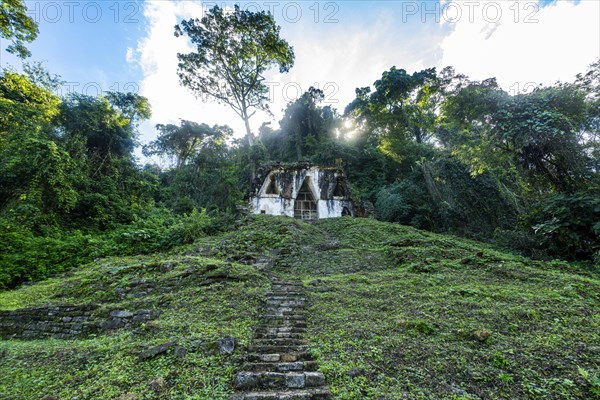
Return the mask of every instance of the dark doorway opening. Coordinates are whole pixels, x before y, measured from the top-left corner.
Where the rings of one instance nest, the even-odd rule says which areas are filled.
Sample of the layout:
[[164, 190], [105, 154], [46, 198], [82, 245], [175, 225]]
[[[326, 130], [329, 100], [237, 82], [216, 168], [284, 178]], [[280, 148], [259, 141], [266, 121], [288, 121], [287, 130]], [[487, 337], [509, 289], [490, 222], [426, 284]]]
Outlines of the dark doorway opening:
[[315, 198], [310, 188], [309, 182], [310, 178], [308, 177], [304, 179], [304, 180], [296, 198], [294, 205], [294, 218], [302, 220], [314, 220], [318, 219], [317, 202], [316, 204]]

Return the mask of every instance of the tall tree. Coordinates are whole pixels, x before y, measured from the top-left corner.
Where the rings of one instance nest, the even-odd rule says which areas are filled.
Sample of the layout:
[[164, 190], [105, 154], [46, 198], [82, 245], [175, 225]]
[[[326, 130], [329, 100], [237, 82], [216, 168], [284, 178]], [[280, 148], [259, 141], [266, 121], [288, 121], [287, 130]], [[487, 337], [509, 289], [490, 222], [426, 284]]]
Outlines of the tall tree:
[[118, 223], [130, 222], [135, 212], [135, 205], [143, 204], [146, 196], [145, 185], [134, 158], [133, 151], [137, 143], [137, 124], [150, 116], [150, 107], [146, 98], [136, 94], [124, 93], [111, 93], [101, 97], [94, 97], [77, 94], [72, 94], [64, 100], [61, 106], [60, 123], [61, 143], [77, 163], [82, 176], [77, 182], [77, 189], [81, 196], [71, 213], [70, 218], [83, 224], [104, 229], [109, 228]]
[[436, 95], [440, 88], [440, 83], [433, 68], [409, 74], [403, 69], [392, 67], [389, 71], [385, 71], [380, 79], [374, 83], [375, 91], [371, 93], [371, 87], [356, 88], [356, 99], [346, 107], [345, 113], [352, 116], [362, 125], [378, 136], [401, 140], [412, 140], [418, 143], [426, 142], [431, 136], [434, 130], [435, 114], [438, 99]]
[[318, 105], [324, 100], [324, 93], [320, 90], [310, 86], [308, 91], [294, 101], [289, 103], [280, 122], [281, 134], [286, 136], [286, 151], [290, 160], [301, 161], [305, 159], [311, 159], [315, 156], [320, 145], [328, 139], [330, 139], [337, 117], [334, 112], [329, 106], [323, 107]]
[[216, 143], [224, 143], [233, 133], [230, 127], [215, 125], [212, 127], [204, 123], [199, 124], [191, 121], [181, 120], [180, 125], [168, 124], [165, 125], [161, 124], [155, 125], [160, 134], [158, 138], [142, 148], [144, 155], [148, 156], [155, 155], [166, 156], [175, 161], [175, 168], [181, 168], [189, 160], [193, 158], [203, 149], [208, 149]]
[[0, 209], [13, 206], [16, 213], [28, 223], [38, 223], [33, 217], [49, 213], [58, 209], [68, 210], [75, 204], [76, 196], [70, 176], [74, 171], [70, 156], [57, 145], [53, 126], [59, 113], [60, 99], [49, 90], [35, 85], [25, 75], [4, 71], [0, 76]]
[[233, 133], [231, 127], [215, 125], [211, 127], [204, 123], [199, 124], [191, 121], [181, 120], [179, 125], [169, 124], [156, 126], [159, 132], [158, 138], [142, 148], [145, 155], [155, 155], [166, 156], [175, 162], [175, 166], [161, 174], [163, 189], [161, 193], [161, 201], [177, 212], [189, 212], [196, 208], [209, 208], [230, 209], [241, 198], [241, 192], [237, 191], [236, 170], [227, 141]]
[[38, 27], [35, 21], [26, 14], [27, 9], [22, 0], [3, 0], [0, 4], [0, 36], [13, 42], [7, 49], [8, 52], [15, 54], [22, 58], [25, 58], [31, 55], [30, 51], [25, 47], [25, 42], [30, 42], [36, 39], [38, 32]]
[[208, 11], [202, 19], [195, 18], [185, 21], [175, 27], [175, 37], [186, 34], [197, 50], [187, 54], [178, 54], [179, 64], [178, 74], [181, 83], [198, 96], [206, 95], [232, 108], [244, 120], [248, 144], [253, 145], [253, 137], [248, 120], [259, 110], [270, 112], [268, 101], [268, 88], [264, 81], [264, 73], [272, 67], [278, 66], [280, 73], [288, 72], [293, 65], [295, 56], [292, 47], [279, 35], [280, 31], [272, 15], [264, 12], [243, 11], [236, 5], [232, 12], [227, 12], [217, 6]]
[[77, 155], [87, 159], [96, 170], [96, 173], [117, 169], [117, 159], [126, 160], [129, 164], [134, 162], [132, 153], [136, 144], [137, 128], [138, 122], [149, 118], [151, 114], [150, 106], [146, 98], [132, 93], [109, 93], [104, 97], [94, 97], [78, 94], [72, 94], [62, 103], [61, 120], [65, 138], [72, 153], [77, 148], [84, 153]]

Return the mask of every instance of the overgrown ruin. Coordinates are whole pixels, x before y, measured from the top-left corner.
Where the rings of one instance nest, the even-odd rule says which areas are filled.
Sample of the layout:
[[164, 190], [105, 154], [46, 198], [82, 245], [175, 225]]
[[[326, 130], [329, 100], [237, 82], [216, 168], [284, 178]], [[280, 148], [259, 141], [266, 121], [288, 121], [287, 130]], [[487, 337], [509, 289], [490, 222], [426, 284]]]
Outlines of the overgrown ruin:
[[341, 168], [313, 166], [307, 163], [292, 165], [278, 165], [260, 170], [255, 180], [249, 199], [252, 212], [258, 214], [282, 215], [304, 220], [314, 220], [322, 218], [331, 218], [343, 216], [355, 216], [354, 207], [345, 175]]

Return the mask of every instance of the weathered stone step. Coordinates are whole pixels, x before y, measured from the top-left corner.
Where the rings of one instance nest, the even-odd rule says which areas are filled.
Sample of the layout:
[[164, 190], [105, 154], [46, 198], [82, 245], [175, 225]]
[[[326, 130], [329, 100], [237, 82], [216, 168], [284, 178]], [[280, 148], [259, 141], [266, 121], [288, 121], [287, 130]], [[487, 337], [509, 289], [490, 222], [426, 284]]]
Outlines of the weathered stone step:
[[267, 315], [284, 316], [299, 315], [302, 319], [306, 318], [303, 310], [287, 309], [269, 309], [265, 310], [266, 314], [263, 315]]
[[297, 298], [300, 296], [305, 296], [305, 295], [304, 291], [291, 290], [287, 291], [279, 290], [273, 290], [267, 293], [267, 299], [272, 299], [272, 297], [287, 297], [292, 299]]
[[268, 295], [261, 323], [254, 331], [255, 336], [248, 350], [243, 370], [235, 375], [234, 385], [238, 391], [230, 400], [317, 400], [331, 398], [331, 394], [325, 387], [325, 377], [318, 369], [318, 365], [308, 351], [307, 341], [302, 338], [306, 332], [306, 315], [304, 309], [306, 301], [304, 287], [301, 281], [286, 281], [272, 278], [272, 285]]
[[267, 297], [285, 297], [304, 296], [304, 290], [283, 290], [273, 289], [267, 292]]
[[273, 281], [272, 284], [274, 286], [278, 286], [276, 285], [283, 286], [296, 286], [303, 287], [303, 286], [302, 282], [298, 281]]
[[325, 400], [331, 398], [331, 394], [327, 389], [321, 388], [317, 388], [315, 389], [308, 389], [288, 391], [270, 391], [258, 392], [238, 393], [232, 396], [230, 400]]
[[277, 372], [254, 372], [244, 371], [236, 374], [235, 381], [235, 387], [239, 390], [245, 390], [258, 388], [265, 389], [285, 389], [289, 388], [293, 389], [312, 388], [323, 386], [325, 383], [324, 375], [320, 372], [287, 372], [283, 373]]
[[277, 285], [277, 284], [271, 286], [271, 290], [274, 291], [279, 291], [277, 290], [286, 291], [303, 291], [306, 289], [302, 286], [296, 285]]
[[287, 326], [273, 327], [269, 327], [261, 326], [263, 327], [259, 327], [255, 330], [255, 334], [266, 334], [289, 333], [297, 333], [301, 334], [306, 332], [306, 328], [302, 328]]
[[265, 312], [268, 314], [274, 313], [272, 314], [285, 313], [300, 313], [300, 314], [304, 313], [304, 310], [300, 307], [288, 307], [273, 306], [269, 307], [265, 307]]
[[318, 363], [315, 361], [296, 361], [294, 362], [266, 362], [246, 363], [242, 368], [243, 371], [260, 372], [264, 372], [268, 371], [273, 372], [304, 371], [318, 371]]
[[281, 288], [286, 289], [291, 288], [300, 290], [304, 288], [305, 287], [301, 284], [295, 283], [283, 283], [279, 282], [277, 283], [272, 283], [271, 287], [274, 288]]
[[272, 353], [248, 354], [246, 358], [247, 362], [286, 362], [307, 361], [311, 361], [313, 356], [308, 352], [304, 351], [302, 352], [294, 352]]
[[260, 318], [268, 320], [274, 319], [291, 320], [304, 320], [305, 318], [305, 314], [303, 313], [296, 313], [294, 314], [279, 315], [275, 314], [264, 314], [260, 316]]
[[269, 308], [302, 308], [304, 307], [304, 303], [300, 304], [292, 301], [287, 300], [289, 301], [279, 301], [267, 302], [266, 307]]
[[295, 301], [301, 299], [305, 299], [306, 301], [306, 298], [303, 293], [275, 293], [273, 294], [267, 294], [267, 301], [283, 300], [288, 301]]
[[266, 304], [267, 307], [298, 307], [302, 308], [305, 307], [305, 301], [282, 300], [268, 300]]
[[279, 339], [283, 338], [294, 339], [301, 339], [304, 335], [304, 333], [281, 332], [267, 332], [261, 333], [257, 332], [256, 334], [255, 332], [255, 338], [258, 339]]
[[300, 328], [306, 329], [308, 324], [302, 320], [278, 319], [270, 319], [265, 321], [261, 324], [261, 328]]
[[266, 301], [276, 301], [280, 300], [285, 301], [306, 301], [306, 298], [304, 297], [290, 296], [268, 296], [268, 300]]
[[306, 352], [309, 348], [305, 345], [292, 346], [270, 345], [259, 345], [251, 344], [248, 349], [252, 353], [266, 354], [281, 353], [293, 353]]
[[[267, 298], [267, 305], [270, 305], [274, 303], [276, 304], [280, 304], [285, 302], [289, 302], [290, 304], [297, 305], [302, 305], [306, 302], [302, 298], [294, 297], [289, 297], [287, 298], [274, 299], [272, 298]], [[283, 296], [278, 296], [281, 297]]]
[[256, 338], [251, 342], [255, 345], [267, 345], [290, 346], [303, 345], [307, 344], [307, 341], [303, 339], [289, 338]]

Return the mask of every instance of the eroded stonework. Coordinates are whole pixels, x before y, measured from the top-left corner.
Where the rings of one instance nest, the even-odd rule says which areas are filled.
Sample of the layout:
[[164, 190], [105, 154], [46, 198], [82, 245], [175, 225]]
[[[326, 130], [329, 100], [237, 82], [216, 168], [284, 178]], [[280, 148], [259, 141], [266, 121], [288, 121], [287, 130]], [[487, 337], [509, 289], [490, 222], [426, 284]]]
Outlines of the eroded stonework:
[[278, 166], [263, 172], [258, 176], [249, 200], [252, 212], [259, 214], [279, 215], [292, 217], [303, 220], [313, 220], [321, 218], [331, 218], [347, 215], [354, 216], [354, 208], [345, 176], [342, 170], [338, 168], [328, 168], [306, 165], [300, 165], [292, 167]]

